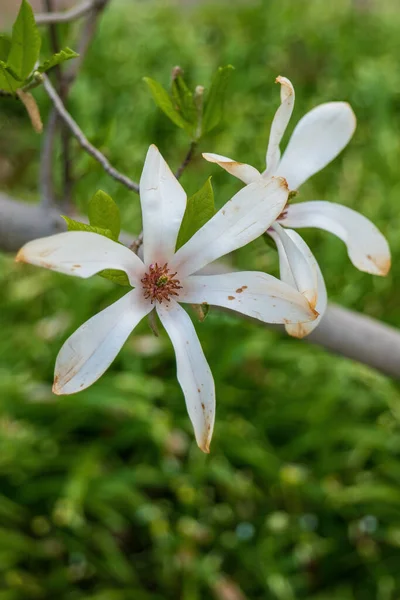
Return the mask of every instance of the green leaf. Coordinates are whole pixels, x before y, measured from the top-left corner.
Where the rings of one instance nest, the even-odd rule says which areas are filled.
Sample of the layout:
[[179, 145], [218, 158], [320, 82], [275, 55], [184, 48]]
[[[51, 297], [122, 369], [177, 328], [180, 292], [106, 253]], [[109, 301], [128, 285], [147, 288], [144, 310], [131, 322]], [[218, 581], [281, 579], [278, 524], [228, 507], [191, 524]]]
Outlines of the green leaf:
[[110, 280], [119, 285], [128, 286], [132, 287], [126, 274], [124, 271], [114, 269], [105, 269], [97, 274], [103, 277]]
[[191, 136], [192, 128], [189, 122], [188, 124], [175, 108], [172, 100], [167, 91], [160, 84], [151, 78], [145, 77], [143, 79], [148, 86], [152, 94], [154, 100], [157, 105], [168, 117], [171, 121], [179, 127], [185, 129]]
[[66, 216], [62, 215], [62, 217], [65, 221], [67, 225], [68, 231], [82, 231], [96, 233], [102, 235], [111, 239], [114, 239], [113, 234], [110, 229], [93, 226], [88, 224], [77, 221]]
[[8, 64], [17, 74], [21, 80], [25, 80], [31, 73], [38, 58], [41, 44], [41, 40], [32, 9], [27, 0], [22, 0], [20, 9], [12, 31], [11, 46], [8, 58]]
[[7, 62], [9, 53], [11, 46], [11, 38], [8, 36], [4, 35], [0, 35], [0, 60]]
[[118, 207], [112, 198], [107, 194], [99, 189], [89, 202], [88, 213], [90, 225], [100, 228], [107, 229], [111, 232], [111, 238], [117, 241], [119, 236], [121, 225], [120, 212]]
[[210, 131], [220, 123], [223, 115], [223, 110], [227, 87], [230, 76], [234, 68], [231, 64], [224, 67], [219, 67], [214, 77], [206, 100], [202, 128], [202, 133], [204, 134]]
[[[63, 215], [62, 216], [67, 225], [68, 231], [83, 231], [96, 233], [109, 238], [115, 241], [113, 233], [109, 228], [104, 228], [86, 224], [75, 220]], [[97, 274], [103, 277], [110, 280], [120, 285], [129, 286], [131, 285], [125, 272], [114, 269], [105, 269]]]
[[1, 60], [0, 61], [0, 65], [4, 71], [8, 73], [14, 80], [19, 82], [21, 84], [23, 80], [20, 79], [18, 75], [8, 64]]
[[10, 67], [3, 61], [0, 61], [0, 88], [8, 92], [13, 93], [21, 86], [21, 81], [19, 81], [13, 77], [10, 71]]
[[177, 249], [184, 245], [215, 213], [214, 198], [213, 190], [210, 176], [200, 190], [188, 199], [186, 208], [178, 236], [177, 245]]
[[191, 125], [191, 134], [193, 134], [197, 128], [198, 114], [193, 98], [193, 94], [188, 87], [181, 74], [174, 77], [172, 84], [172, 96], [175, 103], [176, 110], [180, 113], [186, 122]]
[[75, 58], [79, 56], [76, 52], [71, 49], [67, 47], [55, 54], [49, 59], [40, 65], [37, 70], [42, 73], [47, 71], [56, 66], [68, 60]]

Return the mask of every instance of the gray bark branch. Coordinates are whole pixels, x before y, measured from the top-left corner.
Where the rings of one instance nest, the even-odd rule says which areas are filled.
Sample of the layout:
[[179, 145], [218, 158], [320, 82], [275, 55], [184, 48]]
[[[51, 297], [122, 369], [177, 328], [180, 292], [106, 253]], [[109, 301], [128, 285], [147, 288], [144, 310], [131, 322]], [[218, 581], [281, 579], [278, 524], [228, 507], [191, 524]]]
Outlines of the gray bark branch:
[[96, 148], [90, 143], [80, 128], [65, 108], [60, 98], [47, 76], [43, 73], [43, 85], [45, 90], [52, 101], [54, 106], [62, 120], [68, 127], [72, 134], [77, 140], [81, 147], [90, 155], [99, 162], [105, 171], [113, 178], [121, 183], [134, 192], [139, 193], [139, 185], [113, 167], [107, 158]]
[[80, 18], [89, 12], [95, 7], [102, 4], [102, 0], [84, 0], [75, 7], [63, 12], [54, 12], [40, 13], [35, 15], [36, 25], [45, 25], [70, 22]]

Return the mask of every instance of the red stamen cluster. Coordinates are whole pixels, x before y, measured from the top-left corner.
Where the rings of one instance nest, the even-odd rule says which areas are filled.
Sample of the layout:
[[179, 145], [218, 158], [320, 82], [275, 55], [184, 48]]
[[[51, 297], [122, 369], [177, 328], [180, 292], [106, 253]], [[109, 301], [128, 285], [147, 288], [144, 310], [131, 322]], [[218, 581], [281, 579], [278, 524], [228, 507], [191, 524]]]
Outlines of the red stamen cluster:
[[151, 299], [151, 303], [156, 301], [160, 303], [164, 301], [169, 302], [171, 296], [178, 296], [179, 294], [177, 290], [181, 289], [180, 282], [179, 280], [175, 278], [177, 273], [169, 273], [167, 262], [164, 266], [160, 266], [156, 263], [151, 265], [150, 265], [148, 273], [141, 279], [145, 299]]

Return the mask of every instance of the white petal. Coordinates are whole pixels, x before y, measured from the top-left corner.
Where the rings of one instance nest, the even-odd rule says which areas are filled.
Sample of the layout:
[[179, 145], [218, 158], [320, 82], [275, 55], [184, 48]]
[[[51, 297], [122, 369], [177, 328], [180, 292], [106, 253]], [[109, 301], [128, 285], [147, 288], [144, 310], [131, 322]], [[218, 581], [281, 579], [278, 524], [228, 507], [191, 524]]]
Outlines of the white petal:
[[261, 235], [281, 213], [287, 201], [288, 191], [285, 179], [275, 177], [268, 179], [261, 178], [242, 189], [229, 201], [183, 246], [179, 249], [174, 258], [171, 265], [173, 269], [178, 271], [180, 278], [191, 274], [220, 257], [249, 243]]
[[355, 130], [356, 124], [356, 118], [349, 104], [342, 102], [330, 102], [318, 106], [307, 113], [299, 122], [294, 130], [280, 163], [274, 174], [287, 178], [290, 190], [296, 189], [311, 176], [321, 170], [337, 156], [349, 142]]
[[95, 233], [79, 231], [70, 231], [43, 238], [37, 239], [27, 243], [20, 250], [15, 261], [28, 263], [70, 275], [87, 278], [105, 269], [118, 269], [126, 272], [132, 285], [139, 285], [144, 273], [144, 265], [137, 255], [126, 247], [110, 239]]
[[142, 211], [144, 261], [147, 266], [154, 262], [163, 263], [168, 262], [174, 253], [178, 234], [186, 206], [186, 194], [182, 187], [169, 168], [156, 146], [151, 145], [148, 151], [140, 182], [140, 195]]
[[202, 156], [209, 162], [217, 164], [228, 172], [247, 184], [254, 182], [261, 177], [260, 172], [253, 166], [243, 163], [237, 162], [232, 159], [217, 154], [209, 153], [203, 153]]
[[145, 300], [141, 290], [136, 289], [129, 292], [119, 300], [87, 321], [70, 336], [62, 347], [56, 360], [53, 390], [57, 394], [70, 394], [78, 392], [90, 386], [105, 372], [117, 355], [131, 332], [146, 314], [150, 312], [153, 307], [150, 302]]
[[177, 365], [177, 377], [183, 391], [189, 416], [193, 425], [197, 443], [202, 451], [208, 453], [214, 425], [215, 415], [215, 393], [213, 377], [205, 357], [192, 322], [185, 310], [172, 299], [168, 305], [161, 304], [157, 306], [158, 315], [170, 338], [174, 347]]
[[290, 279], [282, 277], [284, 281], [296, 288], [299, 292], [305, 296], [314, 309], [317, 301], [317, 273], [315, 265], [316, 261], [311, 259], [312, 255], [307, 246], [308, 252], [304, 253], [304, 248], [299, 247], [292, 238], [290, 234], [291, 230], [286, 230], [276, 222], [268, 231], [269, 235], [274, 239], [277, 245], [280, 256], [284, 254], [288, 266], [290, 270]]
[[[270, 233], [277, 245], [279, 256], [281, 279], [293, 287], [297, 288], [305, 294], [307, 290], [308, 282], [308, 276], [304, 277], [304, 260], [309, 266], [309, 271], [315, 274], [315, 288], [313, 291], [313, 302], [311, 303], [319, 315], [315, 320], [311, 322], [285, 325], [286, 330], [289, 335], [300, 338], [304, 337], [313, 331], [320, 322], [327, 306], [327, 294], [324, 280], [318, 264], [314, 256], [308, 246], [300, 236], [294, 230], [279, 228], [280, 232], [279, 237], [275, 231]], [[292, 245], [287, 243], [287, 238], [291, 239]], [[304, 258], [299, 258], [301, 254]]]
[[183, 287], [178, 298], [180, 302], [200, 304], [204, 303], [228, 308], [268, 323], [294, 323], [314, 320], [317, 316], [304, 296], [291, 286], [268, 274], [249, 271], [251, 272], [237, 272], [217, 275], [191, 276], [182, 282]]
[[281, 94], [281, 104], [276, 112], [272, 123], [266, 157], [266, 163], [267, 169], [265, 173], [268, 176], [275, 174], [280, 158], [280, 149], [279, 145], [284, 134], [292, 114], [294, 105], [295, 97], [294, 89], [290, 81], [284, 77], [280, 76], [276, 79], [276, 83], [281, 83], [280, 96]]
[[387, 241], [374, 224], [361, 214], [345, 206], [323, 201], [313, 201], [289, 205], [286, 210], [285, 217], [279, 221], [284, 226], [296, 228], [309, 227], [316, 227], [331, 232], [341, 239], [347, 246], [349, 257], [353, 264], [362, 271], [377, 275], [387, 275], [391, 264], [390, 251]]

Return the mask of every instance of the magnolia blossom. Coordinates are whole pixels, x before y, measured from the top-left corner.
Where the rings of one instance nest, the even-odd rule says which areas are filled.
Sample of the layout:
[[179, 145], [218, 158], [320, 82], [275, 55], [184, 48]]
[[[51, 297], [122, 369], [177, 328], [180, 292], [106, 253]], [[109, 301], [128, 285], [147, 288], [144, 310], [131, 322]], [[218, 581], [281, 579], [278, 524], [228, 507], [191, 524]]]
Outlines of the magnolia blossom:
[[178, 303], [209, 304], [229, 308], [265, 322], [278, 323], [296, 323], [315, 319], [317, 314], [305, 297], [292, 287], [269, 275], [259, 272], [234, 272], [218, 275], [193, 275], [207, 264], [255, 239], [273, 223], [285, 206], [288, 196], [287, 182], [281, 177], [265, 177], [243, 188], [182, 247], [175, 251], [178, 234], [186, 206], [186, 194], [155, 146], [150, 146], [140, 182], [140, 194], [143, 222], [143, 261], [127, 247], [95, 233], [76, 231], [63, 233], [29, 242], [18, 253], [17, 260], [40, 266], [70, 275], [87, 278], [105, 269], [117, 269], [125, 271], [133, 288], [126, 295], [82, 325], [62, 346], [56, 361], [53, 391], [57, 394], [71, 394], [87, 388], [105, 372], [136, 325], [148, 314], [155, 309], [174, 346], [177, 364], [177, 377], [182, 388], [199, 447], [208, 453], [214, 424], [215, 408], [215, 395], [213, 378], [189, 315]]
[[[298, 289], [318, 312], [320, 317], [312, 322], [286, 326], [288, 333], [297, 337], [307, 335], [317, 326], [326, 308], [327, 298], [324, 280], [316, 260], [306, 243], [292, 228], [314, 227], [326, 230], [336, 235], [346, 244], [350, 260], [359, 269], [375, 275], [386, 275], [390, 268], [390, 251], [386, 240], [376, 227], [364, 216], [345, 206], [323, 201], [311, 201], [293, 204], [289, 203], [267, 231], [275, 241], [279, 252], [280, 272], [282, 280]], [[310, 111], [297, 123], [284, 154], [280, 156], [280, 143], [293, 111], [295, 95], [291, 81], [281, 76], [276, 80], [281, 86], [281, 104], [273, 118], [266, 157], [266, 169], [261, 173], [254, 167], [220, 155], [207, 153], [202, 155], [205, 159], [218, 165], [247, 184], [275, 176], [281, 176], [287, 180], [290, 190], [295, 190], [310, 177], [322, 169], [340, 153], [352, 137], [356, 126], [355, 116], [349, 104], [342, 102], [332, 102], [321, 104]]]

